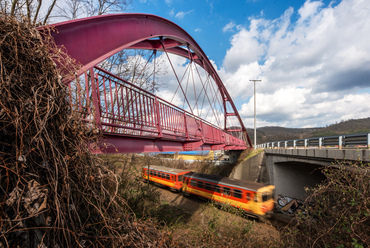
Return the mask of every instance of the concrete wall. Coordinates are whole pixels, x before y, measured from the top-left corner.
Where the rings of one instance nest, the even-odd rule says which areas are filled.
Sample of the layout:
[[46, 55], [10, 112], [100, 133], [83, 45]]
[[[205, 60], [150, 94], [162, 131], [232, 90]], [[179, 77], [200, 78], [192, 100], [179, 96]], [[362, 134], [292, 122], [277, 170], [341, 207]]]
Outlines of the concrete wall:
[[232, 178], [245, 180], [250, 181], [257, 181], [255, 182], [262, 180], [264, 172], [265, 172], [265, 166], [263, 166], [265, 156], [263, 152], [262, 152], [237, 165], [232, 172], [229, 177]]

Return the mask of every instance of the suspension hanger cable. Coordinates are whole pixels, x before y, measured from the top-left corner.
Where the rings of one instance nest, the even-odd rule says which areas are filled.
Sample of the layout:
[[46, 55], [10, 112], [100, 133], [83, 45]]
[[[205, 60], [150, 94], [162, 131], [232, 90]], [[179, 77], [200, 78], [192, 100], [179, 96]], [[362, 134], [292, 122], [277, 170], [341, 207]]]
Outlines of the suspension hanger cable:
[[171, 60], [170, 59], [166, 49], [163, 43], [163, 37], [161, 37], [160, 40], [162, 47], [169, 61], [176, 78], [180, 87], [180, 89], [181, 89], [185, 99], [190, 109], [190, 111], [193, 115], [194, 114], [190, 104], [189, 103], [189, 102], [186, 96], [183, 88], [182, 87], [178, 77]]

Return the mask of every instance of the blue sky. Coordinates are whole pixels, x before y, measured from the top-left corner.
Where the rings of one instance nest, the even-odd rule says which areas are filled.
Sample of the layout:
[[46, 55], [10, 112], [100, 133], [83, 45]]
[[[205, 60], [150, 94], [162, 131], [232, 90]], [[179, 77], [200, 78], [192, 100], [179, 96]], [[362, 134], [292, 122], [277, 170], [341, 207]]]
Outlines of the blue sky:
[[171, 20], [183, 28], [198, 42], [209, 58], [215, 62], [218, 72], [237, 106], [246, 126], [253, 127], [253, 88], [249, 80], [257, 78], [263, 80], [257, 86], [257, 126], [319, 127], [350, 119], [370, 117], [370, 109], [368, 105], [370, 93], [370, 0], [337, 0], [331, 1], [309, 0], [305, 1], [291, 0], [270, 1], [266, 0], [223, 1], [219, 0], [178, 0], [142, 0], [134, 3], [134, 9], [130, 11], [155, 14]]
[[[369, 101], [370, 97], [370, 0], [238, 0], [234, 1], [216, 0], [134, 0], [128, 12], [145, 13], [157, 15], [176, 23], [191, 35], [214, 63], [216, 69], [237, 107], [246, 127], [253, 127], [253, 87], [250, 78], [263, 80], [257, 84], [257, 126], [312, 127], [321, 127], [345, 120], [370, 117]], [[60, 0], [58, 4], [66, 3], [70, 0]], [[184, 66], [179, 62], [178, 69]]]
[[[222, 66], [223, 60], [227, 51], [231, 46], [230, 39], [237, 31], [237, 25], [243, 25], [248, 26], [252, 18], [264, 18], [273, 20], [280, 17], [288, 8], [292, 7], [297, 10], [306, 2], [299, 0], [235, 0], [231, 1], [219, 0], [140, 0], [133, 3], [129, 12], [154, 14], [165, 18], [177, 24], [190, 34], [202, 48], [205, 52], [218, 66]], [[336, 3], [329, 1], [322, 1], [326, 5]], [[292, 17], [293, 20], [298, 18], [296, 12]]]

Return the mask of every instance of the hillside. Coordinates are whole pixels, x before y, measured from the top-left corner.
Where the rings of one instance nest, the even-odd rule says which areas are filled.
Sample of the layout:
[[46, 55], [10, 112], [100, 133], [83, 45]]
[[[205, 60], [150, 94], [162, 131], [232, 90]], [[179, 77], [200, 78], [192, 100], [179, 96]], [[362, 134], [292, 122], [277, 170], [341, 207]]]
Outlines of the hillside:
[[[365, 119], [360, 119], [344, 121], [324, 127], [312, 128], [287, 128], [274, 126], [257, 128], [257, 143], [263, 143], [267, 142], [288, 140], [297, 139], [307, 138], [312, 137], [329, 136], [333, 135], [346, 134], [359, 133], [370, 132], [370, 118], [363, 118]], [[248, 133], [252, 142], [253, 142], [254, 130], [251, 128], [247, 128]]]

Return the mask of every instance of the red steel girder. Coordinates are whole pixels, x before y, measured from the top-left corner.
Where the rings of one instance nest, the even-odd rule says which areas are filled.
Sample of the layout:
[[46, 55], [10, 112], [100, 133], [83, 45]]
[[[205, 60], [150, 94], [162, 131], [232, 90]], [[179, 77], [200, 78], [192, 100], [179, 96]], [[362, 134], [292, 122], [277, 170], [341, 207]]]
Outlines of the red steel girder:
[[[92, 17], [63, 22], [50, 25], [55, 29], [51, 33], [57, 45], [63, 45], [66, 49], [69, 55], [83, 66], [78, 73], [80, 75], [116, 53], [124, 49], [144, 49], [165, 51], [189, 58], [189, 52], [186, 48], [190, 49], [193, 60], [207, 71], [213, 78], [218, 87], [223, 100], [226, 114], [226, 101], [232, 106], [233, 113], [238, 119], [243, 131], [245, 134], [250, 147], [252, 147], [252, 145], [243, 123], [233, 102], [225, 87], [213, 66], [201, 48], [189, 34], [176, 24], [158, 16], [146, 14], [132, 14], [117, 14]], [[43, 32], [44, 27], [40, 27], [38, 31]], [[227, 117], [232, 115], [225, 114], [225, 123]]]

